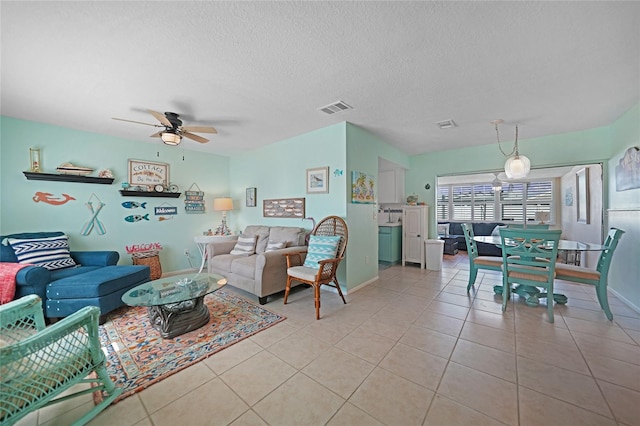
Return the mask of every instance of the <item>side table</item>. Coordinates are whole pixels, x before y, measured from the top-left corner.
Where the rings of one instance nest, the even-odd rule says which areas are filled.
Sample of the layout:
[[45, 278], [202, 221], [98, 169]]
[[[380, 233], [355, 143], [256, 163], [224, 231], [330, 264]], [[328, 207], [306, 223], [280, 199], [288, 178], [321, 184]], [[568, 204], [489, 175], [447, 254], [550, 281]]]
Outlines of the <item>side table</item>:
[[194, 241], [198, 248], [202, 258], [201, 265], [199, 269], [199, 273], [201, 273], [204, 267], [207, 258], [207, 254], [206, 250], [209, 243], [220, 241], [229, 241], [234, 240], [238, 237], [234, 235], [203, 235], [201, 236], [195, 236]]
[[454, 255], [458, 253], [458, 242], [456, 238], [454, 237], [441, 237], [439, 238], [445, 242], [443, 252], [448, 255]]

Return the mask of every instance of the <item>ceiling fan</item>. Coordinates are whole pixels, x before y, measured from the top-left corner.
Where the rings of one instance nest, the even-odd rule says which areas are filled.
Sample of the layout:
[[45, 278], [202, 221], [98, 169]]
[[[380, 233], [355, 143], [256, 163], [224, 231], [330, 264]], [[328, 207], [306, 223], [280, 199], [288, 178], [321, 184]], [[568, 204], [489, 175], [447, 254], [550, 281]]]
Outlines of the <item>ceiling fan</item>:
[[203, 126], [182, 126], [183, 123], [178, 114], [173, 112], [165, 112], [164, 114], [153, 110], [146, 110], [151, 114], [162, 124], [154, 124], [118, 118], [112, 118], [115, 120], [123, 121], [163, 128], [165, 129], [152, 134], [151, 137], [160, 137], [166, 145], [179, 145], [183, 136], [200, 143], [207, 143], [209, 140], [192, 132], [217, 134], [217, 130], [213, 127]]

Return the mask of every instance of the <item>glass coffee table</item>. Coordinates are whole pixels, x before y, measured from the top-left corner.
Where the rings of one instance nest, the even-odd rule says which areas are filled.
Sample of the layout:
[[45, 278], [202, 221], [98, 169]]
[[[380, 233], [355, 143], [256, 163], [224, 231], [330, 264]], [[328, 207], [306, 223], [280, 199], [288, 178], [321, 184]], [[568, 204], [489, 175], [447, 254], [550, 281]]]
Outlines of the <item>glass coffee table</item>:
[[215, 274], [200, 273], [198, 274], [178, 275], [159, 279], [142, 284], [130, 290], [122, 296], [123, 302], [130, 306], [142, 306], [147, 307], [149, 318], [153, 327], [158, 330], [163, 338], [171, 339], [177, 336], [196, 329], [208, 323], [210, 317], [208, 307], [203, 303], [204, 296], [220, 289], [228, 282], [221, 275]]

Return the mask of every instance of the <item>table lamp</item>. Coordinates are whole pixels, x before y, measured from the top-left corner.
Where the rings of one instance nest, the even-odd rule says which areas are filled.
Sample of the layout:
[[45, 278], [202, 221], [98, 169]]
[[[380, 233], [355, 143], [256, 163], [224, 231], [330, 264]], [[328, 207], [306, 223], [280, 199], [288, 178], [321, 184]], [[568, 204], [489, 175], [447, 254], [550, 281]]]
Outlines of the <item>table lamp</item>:
[[550, 213], [548, 212], [535, 212], [535, 220], [540, 224], [545, 224], [545, 222], [549, 222], [550, 218]]
[[227, 211], [233, 210], [233, 200], [229, 197], [223, 197], [214, 199], [213, 207], [214, 211], [222, 211], [222, 222], [215, 231], [215, 235], [231, 235], [231, 231], [227, 225], [226, 219], [226, 215]]

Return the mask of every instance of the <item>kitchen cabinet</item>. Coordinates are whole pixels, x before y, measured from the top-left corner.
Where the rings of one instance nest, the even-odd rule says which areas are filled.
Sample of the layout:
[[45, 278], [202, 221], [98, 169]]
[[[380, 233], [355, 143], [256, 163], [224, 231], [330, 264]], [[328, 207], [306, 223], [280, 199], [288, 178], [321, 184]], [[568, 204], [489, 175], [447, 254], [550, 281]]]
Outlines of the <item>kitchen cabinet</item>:
[[392, 170], [380, 170], [378, 173], [378, 196], [380, 204], [389, 203], [402, 203], [404, 200], [404, 169], [394, 169]]
[[389, 263], [398, 263], [401, 259], [402, 226], [379, 226], [379, 261]]
[[428, 236], [428, 206], [403, 206], [402, 211], [402, 227], [403, 231], [402, 240], [402, 264], [404, 267], [406, 262], [419, 263], [422, 269], [425, 269], [425, 241]]

